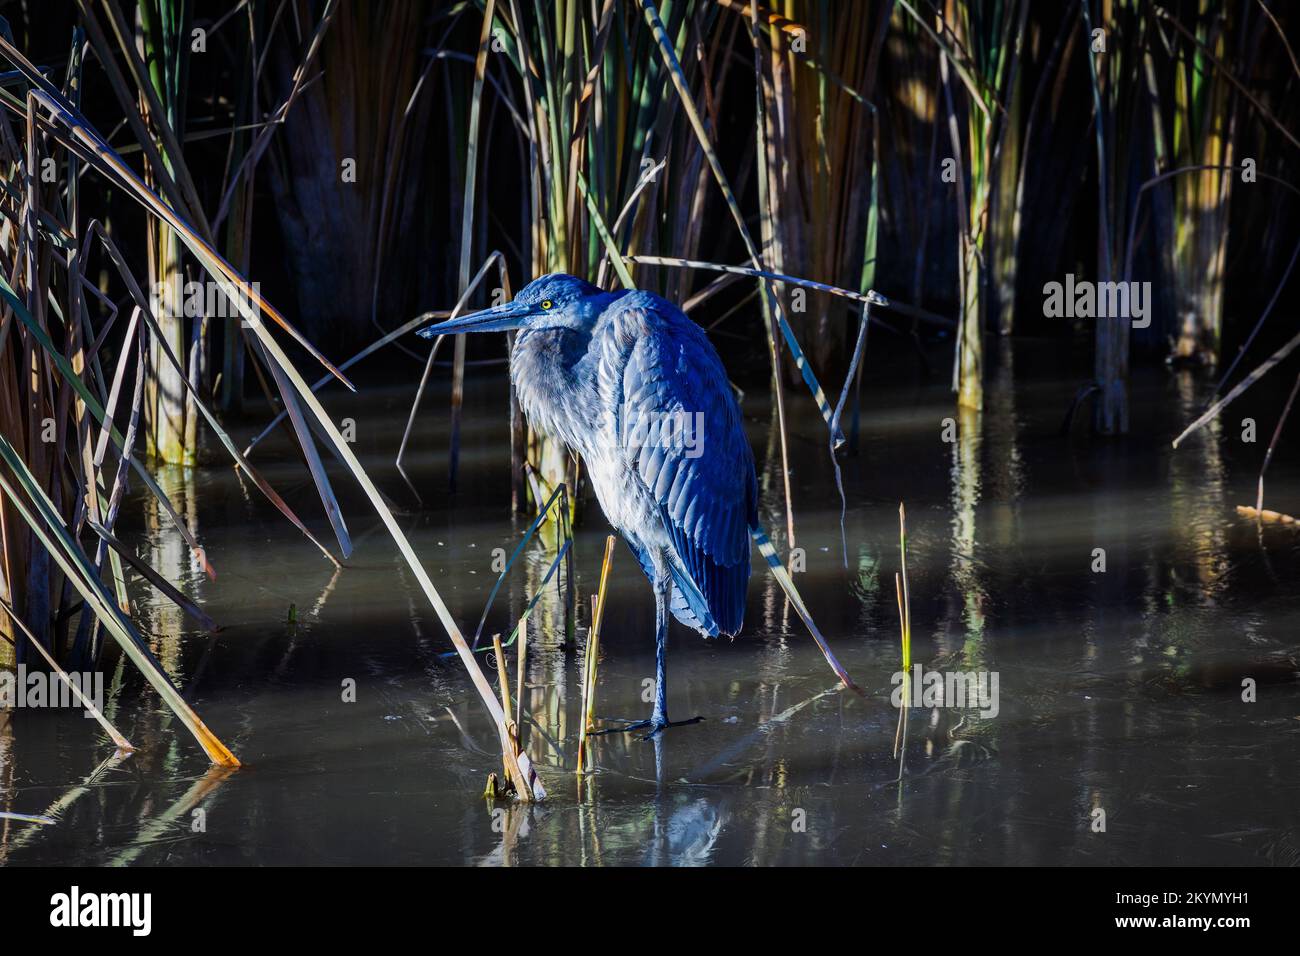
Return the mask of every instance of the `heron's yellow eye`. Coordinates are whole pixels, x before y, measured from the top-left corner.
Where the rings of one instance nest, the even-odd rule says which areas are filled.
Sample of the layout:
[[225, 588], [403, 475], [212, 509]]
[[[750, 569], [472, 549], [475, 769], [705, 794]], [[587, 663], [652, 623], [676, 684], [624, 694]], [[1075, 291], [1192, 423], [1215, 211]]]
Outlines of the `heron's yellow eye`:
[[550, 310], [553, 306], [553, 302], [550, 300], [544, 300], [541, 304], [541, 308], [544, 310]]

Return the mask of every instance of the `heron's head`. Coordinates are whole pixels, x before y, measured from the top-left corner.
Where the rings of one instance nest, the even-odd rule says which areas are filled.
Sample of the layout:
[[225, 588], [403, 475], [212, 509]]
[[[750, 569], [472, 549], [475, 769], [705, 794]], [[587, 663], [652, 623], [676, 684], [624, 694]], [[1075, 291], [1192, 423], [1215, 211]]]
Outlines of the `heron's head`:
[[494, 332], [527, 329], [566, 328], [577, 330], [590, 327], [610, 295], [590, 283], [570, 275], [556, 273], [542, 276], [527, 284], [511, 302], [428, 326], [418, 331], [420, 337], [431, 338], [443, 335], [476, 332]]

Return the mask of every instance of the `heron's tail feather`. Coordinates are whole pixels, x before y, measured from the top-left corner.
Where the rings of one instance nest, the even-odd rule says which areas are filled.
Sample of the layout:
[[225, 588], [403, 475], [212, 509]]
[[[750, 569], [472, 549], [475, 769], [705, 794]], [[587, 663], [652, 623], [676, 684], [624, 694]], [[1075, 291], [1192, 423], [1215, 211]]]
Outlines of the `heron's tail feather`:
[[847, 688], [865, 698], [865, 694], [861, 689], [850, 677], [834, 655], [812, 618], [769, 538], [758, 524], [750, 525], [750, 533], [774, 576], [808, 629], [832, 669]]
[[[669, 566], [674, 580], [674, 612], [678, 619], [690, 624], [707, 637], [719, 636], [720, 628], [709, 608], [707, 600], [693, 580], [674, 565]], [[685, 604], [690, 617], [694, 618], [693, 622], [686, 621], [676, 606], [679, 597]]]
[[[706, 637], [718, 637], [720, 630], [700, 591], [689, 578], [674, 567], [672, 571], [674, 579], [674, 586], [670, 610], [674, 617], [684, 625], [698, 631]], [[628, 539], [629, 545], [637, 559], [647, 579], [653, 584], [655, 577], [654, 565], [644, 550]]]

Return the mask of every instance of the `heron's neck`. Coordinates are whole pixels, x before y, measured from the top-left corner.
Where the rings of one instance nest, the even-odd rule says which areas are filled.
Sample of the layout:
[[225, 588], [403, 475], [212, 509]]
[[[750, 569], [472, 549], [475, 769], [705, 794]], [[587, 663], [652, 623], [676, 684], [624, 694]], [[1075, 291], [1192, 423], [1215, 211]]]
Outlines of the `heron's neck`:
[[511, 375], [523, 410], [532, 426], [563, 441], [568, 447], [586, 455], [586, 442], [593, 432], [597, 399], [594, 387], [581, 371], [591, 339], [590, 332], [561, 328], [524, 330], [517, 336], [511, 362]]

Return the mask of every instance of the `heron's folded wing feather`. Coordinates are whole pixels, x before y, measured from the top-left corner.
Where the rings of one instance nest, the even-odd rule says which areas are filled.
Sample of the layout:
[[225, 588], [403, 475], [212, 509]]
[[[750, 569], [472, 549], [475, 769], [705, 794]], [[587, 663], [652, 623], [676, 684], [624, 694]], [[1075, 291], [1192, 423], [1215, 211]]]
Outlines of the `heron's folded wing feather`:
[[647, 293], [635, 293], [621, 299], [606, 330], [603, 361], [613, 368], [622, 391], [616, 402], [622, 434], [634, 436], [626, 445], [629, 463], [659, 506], [682, 566], [723, 632], [735, 633], [743, 619], [750, 553], [749, 524], [756, 519], [756, 487], [752, 457], [739, 411], [718, 355], [697, 325], [664, 300]]

